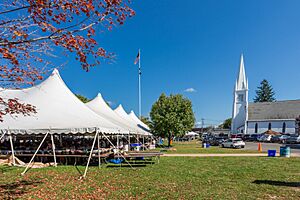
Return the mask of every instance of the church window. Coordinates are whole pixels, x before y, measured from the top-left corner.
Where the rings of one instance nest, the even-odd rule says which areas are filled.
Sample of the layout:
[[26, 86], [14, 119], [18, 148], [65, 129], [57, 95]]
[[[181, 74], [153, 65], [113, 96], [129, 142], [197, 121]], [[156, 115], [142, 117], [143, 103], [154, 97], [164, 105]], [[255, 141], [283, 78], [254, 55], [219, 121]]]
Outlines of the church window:
[[238, 94], [238, 102], [242, 102], [244, 99], [244, 95], [242, 94]]
[[271, 130], [272, 126], [270, 122], [268, 125], [268, 130]]
[[286, 131], [286, 123], [284, 121], [282, 129], [282, 133], [285, 133]]
[[258, 133], [258, 123], [256, 123], [255, 126], [255, 133]]

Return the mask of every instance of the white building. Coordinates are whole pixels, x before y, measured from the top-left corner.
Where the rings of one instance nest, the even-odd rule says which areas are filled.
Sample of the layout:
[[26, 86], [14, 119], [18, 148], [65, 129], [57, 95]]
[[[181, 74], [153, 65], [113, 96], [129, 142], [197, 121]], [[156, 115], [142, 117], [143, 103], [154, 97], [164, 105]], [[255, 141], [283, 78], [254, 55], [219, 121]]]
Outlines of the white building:
[[258, 134], [263, 133], [269, 130], [282, 133], [295, 133], [298, 128], [296, 118], [300, 116], [300, 100], [292, 100], [271, 102], [255, 103], [249, 103], [248, 96], [248, 80], [246, 77], [243, 56], [242, 54], [240, 63], [238, 76], [235, 84], [233, 96], [234, 97], [233, 104], [231, 133], [237, 133]]

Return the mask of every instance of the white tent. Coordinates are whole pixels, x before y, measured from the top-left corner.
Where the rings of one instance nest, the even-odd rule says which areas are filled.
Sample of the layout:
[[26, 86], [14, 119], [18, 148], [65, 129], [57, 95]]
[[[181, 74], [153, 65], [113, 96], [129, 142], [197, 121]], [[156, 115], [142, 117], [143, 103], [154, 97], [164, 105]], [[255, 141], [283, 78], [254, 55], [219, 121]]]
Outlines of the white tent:
[[128, 114], [129, 116], [129, 117], [137, 123], [139, 127], [146, 131], [147, 132], [151, 133], [150, 132], [150, 128], [144, 123], [135, 115], [134, 111], [132, 111]]
[[51, 75], [44, 81], [38, 85], [26, 89], [6, 90], [0, 90], [0, 96], [3, 98], [17, 98], [22, 102], [28, 103], [36, 106], [37, 113], [29, 116], [21, 116], [23, 115], [14, 116], [8, 115], [4, 116], [3, 121], [0, 125], [0, 130], [5, 131], [9, 130], [11, 133], [18, 134], [46, 133], [50, 131], [53, 133], [93, 133], [97, 128], [100, 132], [107, 133], [118, 133], [121, 127], [103, 118], [91, 110], [74, 95], [65, 84], [60, 76], [58, 71], [55, 69]]
[[139, 127], [137, 122], [136, 122], [130, 117], [129, 116], [123, 108], [121, 104], [113, 111], [116, 113], [125, 121], [127, 122], [125, 123], [131, 124], [131, 126], [135, 127], [138, 133], [139, 134], [144, 135], [148, 135], [148, 133], [146, 131]]
[[87, 103], [86, 102], [86, 106], [99, 115], [107, 119], [121, 127], [128, 132], [135, 133], [137, 129], [137, 128], [133, 126], [125, 120], [123, 119], [109, 107], [105, 101], [100, 93], [98, 93], [98, 95], [92, 100]]
[[192, 131], [187, 133], [186, 132], [185, 136], [194, 137], [199, 136], [199, 134], [195, 132]]

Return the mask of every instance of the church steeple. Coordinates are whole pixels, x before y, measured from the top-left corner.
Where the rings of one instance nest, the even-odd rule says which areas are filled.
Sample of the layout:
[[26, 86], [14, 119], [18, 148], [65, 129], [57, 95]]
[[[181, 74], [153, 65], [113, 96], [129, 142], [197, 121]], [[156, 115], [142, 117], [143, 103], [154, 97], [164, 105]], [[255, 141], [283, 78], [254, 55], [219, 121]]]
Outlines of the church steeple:
[[232, 123], [231, 129], [232, 133], [243, 133], [247, 132], [247, 122], [246, 124], [248, 117], [248, 81], [246, 77], [244, 62], [243, 54], [242, 53], [240, 60], [240, 62], [238, 74], [235, 84], [233, 98], [234, 96], [233, 102]]
[[245, 73], [244, 61], [243, 54], [241, 54], [240, 63], [238, 76], [236, 82], [236, 90], [243, 90], [248, 89], [248, 86]]

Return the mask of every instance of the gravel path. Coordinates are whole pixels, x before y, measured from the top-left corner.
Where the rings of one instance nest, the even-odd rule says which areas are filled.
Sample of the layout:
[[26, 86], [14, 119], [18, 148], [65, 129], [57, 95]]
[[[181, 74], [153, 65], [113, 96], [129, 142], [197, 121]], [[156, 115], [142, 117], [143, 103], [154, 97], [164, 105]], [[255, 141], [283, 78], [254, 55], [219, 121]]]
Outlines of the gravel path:
[[[228, 154], [224, 153], [226, 154], [164, 154], [161, 156], [166, 157], [265, 157], [268, 155], [265, 153], [253, 153], [245, 154], [247, 153], [238, 154], [230, 153], [232, 154]], [[292, 152], [291, 157], [300, 157], [300, 154], [293, 154]], [[279, 156], [279, 154], [275, 155], [278, 156]]]

